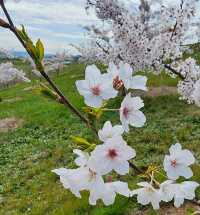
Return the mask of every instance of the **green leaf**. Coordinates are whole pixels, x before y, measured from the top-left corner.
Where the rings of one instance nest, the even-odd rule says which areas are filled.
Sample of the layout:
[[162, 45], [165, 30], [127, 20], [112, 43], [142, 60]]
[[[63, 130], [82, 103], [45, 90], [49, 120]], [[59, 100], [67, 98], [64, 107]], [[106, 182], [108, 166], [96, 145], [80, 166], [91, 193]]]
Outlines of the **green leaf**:
[[91, 147], [93, 145], [91, 144], [85, 139], [81, 137], [71, 136], [70, 137], [76, 144], [80, 145], [84, 145], [88, 147]]
[[22, 29], [21, 30], [17, 29], [17, 31], [21, 39], [26, 42], [31, 41], [25, 29], [24, 25], [22, 25]]
[[43, 60], [44, 56], [44, 48], [43, 44], [40, 39], [39, 39], [36, 44], [36, 48], [38, 53], [39, 59], [41, 62]]
[[37, 51], [36, 47], [35, 47], [31, 41], [28, 41], [26, 44], [26, 45], [28, 49], [32, 54], [34, 58], [35, 61], [37, 61], [39, 57]]

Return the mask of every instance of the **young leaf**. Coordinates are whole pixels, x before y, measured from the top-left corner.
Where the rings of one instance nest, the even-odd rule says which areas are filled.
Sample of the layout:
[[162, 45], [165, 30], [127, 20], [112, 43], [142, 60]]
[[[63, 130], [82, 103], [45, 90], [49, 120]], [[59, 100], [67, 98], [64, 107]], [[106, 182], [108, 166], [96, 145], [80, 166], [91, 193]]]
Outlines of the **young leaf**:
[[39, 39], [36, 44], [36, 48], [38, 53], [39, 59], [41, 62], [43, 60], [44, 56], [44, 48], [43, 44], [40, 39]]
[[70, 136], [73, 141], [77, 144], [80, 145], [84, 145], [88, 147], [92, 146], [91, 145], [86, 139], [79, 137], [74, 136]]

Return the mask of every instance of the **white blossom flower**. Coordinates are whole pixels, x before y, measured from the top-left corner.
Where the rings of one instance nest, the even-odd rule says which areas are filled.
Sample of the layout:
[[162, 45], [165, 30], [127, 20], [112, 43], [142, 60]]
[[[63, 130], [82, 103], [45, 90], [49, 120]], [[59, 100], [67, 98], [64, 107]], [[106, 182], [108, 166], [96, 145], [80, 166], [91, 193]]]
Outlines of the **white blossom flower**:
[[90, 199], [91, 202], [93, 202], [93, 197], [95, 200], [95, 196], [98, 196], [101, 191], [105, 188], [105, 185], [102, 176], [88, 168], [89, 167], [79, 167], [81, 168], [73, 169], [68, 169], [62, 168], [53, 170], [52, 172], [53, 172], [60, 176], [60, 180], [64, 187], [65, 188], [70, 190], [76, 197], [81, 198], [81, 196], [80, 191], [85, 190], [89, 190], [91, 194]]
[[130, 65], [126, 63], [120, 62], [119, 67], [119, 68], [112, 62], [109, 64], [108, 73], [112, 78], [113, 79], [113, 83], [121, 83], [121, 85], [124, 85], [126, 89], [134, 89], [147, 90], [146, 84], [147, 82], [147, 78], [144, 76], [139, 75], [133, 76], [133, 71]]
[[160, 191], [162, 196], [162, 200], [166, 202], [168, 202], [174, 199], [174, 206], [178, 208], [179, 207], [184, 203], [184, 199], [191, 200], [195, 198], [195, 192], [196, 188], [200, 185], [198, 183], [191, 181], [186, 181], [179, 184], [178, 184], [171, 180], [167, 180], [160, 185]]
[[104, 142], [111, 138], [118, 136], [121, 136], [123, 134], [124, 130], [122, 126], [121, 125], [117, 125], [113, 126], [112, 125], [110, 121], [109, 121], [105, 122], [105, 123], [102, 129], [100, 131], [99, 129], [98, 135], [100, 140]]
[[193, 176], [193, 173], [190, 167], [189, 166], [193, 164], [195, 161], [195, 159], [192, 153], [188, 150], [182, 150], [182, 146], [178, 143], [176, 144], [171, 146], [169, 150], [170, 154], [165, 156], [163, 166], [164, 164], [164, 169], [166, 172], [169, 179], [175, 180], [179, 178], [179, 176], [182, 176], [188, 179], [189, 178]]
[[200, 80], [199, 80], [195, 83], [194, 88], [194, 90], [192, 94], [192, 96], [196, 105], [200, 107]]
[[104, 144], [96, 146], [95, 150], [91, 153], [91, 156], [88, 162], [88, 166], [93, 170], [93, 169], [99, 173], [100, 174], [104, 175], [108, 173], [113, 170], [115, 170], [118, 174], [123, 175], [127, 174], [129, 171], [129, 165], [128, 161], [136, 156], [136, 151], [129, 146], [128, 146], [121, 136], [117, 136], [107, 140]]
[[74, 152], [73, 153], [79, 156], [75, 159], [75, 161], [76, 165], [81, 167], [86, 166], [89, 159], [89, 153], [76, 149], [72, 151]]
[[162, 200], [162, 196], [161, 192], [157, 189], [154, 188], [150, 183], [146, 182], [141, 182], [137, 185], [143, 187], [132, 191], [132, 196], [135, 195], [137, 195], [137, 199], [138, 203], [139, 203], [143, 205], [148, 205], [150, 202], [155, 210], [156, 210], [160, 208], [160, 206], [159, 205]]
[[131, 96], [130, 92], [124, 99], [121, 105], [120, 112], [120, 118], [122, 125], [127, 133], [129, 130], [129, 124], [135, 127], [141, 127], [145, 124], [146, 120], [146, 119], [145, 115], [139, 110], [145, 105], [140, 97], [131, 97]]
[[161, 185], [160, 183], [160, 190], [159, 190], [162, 196], [162, 201], [169, 202], [174, 198], [174, 181], [172, 180], [166, 180], [168, 181], [164, 181]]
[[102, 107], [101, 106], [104, 100], [108, 100], [108, 99], [116, 97], [117, 93], [116, 89], [115, 91], [108, 75], [102, 74], [101, 74], [99, 70], [95, 65], [91, 65], [86, 68], [85, 80], [76, 81], [76, 85], [79, 92], [85, 99], [85, 103], [89, 106], [96, 108]]
[[175, 184], [174, 187], [174, 206], [178, 208], [179, 207], [184, 203], [184, 199], [191, 200], [193, 200], [195, 197], [195, 192], [196, 188], [200, 185], [198, 183], [191, 181], [186, 181], [180, 184]]
[[95, 205], [96, 205], [96, 201], [99, 199], [102, 199], [105, 205], [109, 205], [113, 204], [115, 200], [116, 194], [119, 194], [128, 197], [130, 197], [130, 193], [131, 193], [128, 187], [128, 184], [124, 182], [118, 181], [114, 182], [105, 183], [105, 187], [103, 191], [102, 189], [97, 195], [92, 196], [92, 200], [90, 200], [90, 204]]

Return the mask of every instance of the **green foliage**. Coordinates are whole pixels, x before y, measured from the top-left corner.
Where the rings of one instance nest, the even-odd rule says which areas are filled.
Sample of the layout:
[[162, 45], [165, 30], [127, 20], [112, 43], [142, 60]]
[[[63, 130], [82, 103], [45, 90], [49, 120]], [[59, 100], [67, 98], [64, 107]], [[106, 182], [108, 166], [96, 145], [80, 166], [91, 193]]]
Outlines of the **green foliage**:
[[36, 44], [37, 55], [38, 55], [40, 61], [42, 61], [44, 57], [44, 48], [43, 44], [40, 39], [39, 39]]
[[44, 48], [43, 44], [39, 38], [34, 46], [34, 44], [30, 37], [29, 38], [28, 34], [25, 29], [24, 25], [22, 25], [22, 29], [17, 29], [17, 32], [21, 39], [24, 43], [28, 52], [31, 56], [35, 63], [37, 68], [39, 71], [43, 70], [42, 61], [44, 57]]
[[[88, 193], [83, 193], [83, 199], [78, 199], [62, 187], [57, 176], [50, 171], [54, 168], [67, 167], [71, 168], [75, 167], [73, 162], [74, 158], [72, 152], [74, 145], [71, 135], [78, 137], [83, 137], [90, 143], [94, 143], [94, 137], [91, 132], [81, 121], [62, 105], [50, 98], [34, 92], [34, 90], [25, 90], [30, 84], [19, 84], [8, 90], [1, 90], [0, 97], [4, 100], [11, 98], [19, 97], [22, 99], [13, 103], [0, 102], [0, 118], [15, 116], [24, 120], [24, 125], [15, 131], [7, 133], [1, 133], [0, 138], [0, 214], [5, 215], [20, 215], [24, 214], [39, 215], [121, 215], [131, 215], [144, 208], [137, 204], [135, 198], [129, 199], [118, 196], [115, 204], [108, 207], [103, 206], [102, 202], [98, 202], [98, 206], [94, 207], [88, 205]], [[137, 150], [136, 164], [142, 167], [145, 167], [151, 164], [161, 168], [164, 154], [168, 153], [168, 149], [170, 145], [177, 142], [181, 142], [185, 148], [186, 147], [194, 152], [197, 159], [200, 160], [200, 109], [192, 105], [185, 104], [183, 101], [179, 101], [177, 95], [172, 96], [162, 96], [153, 98], [145, 97], [144, 100], [145, 105], [144, 110], [147, 119], [147, 123], [144, 128], [132, 128], [131, 132], [125, 137], [128, 143]], [[84, 105], [83, 99], [78, 93], [75, 88], [75, 80], [83, 78], [85, 65], [79, 64], [74, 65], [69, 65], [62, 74], [54, 79], [61, 89], [80, 110]], [[119, 119], [118, 113], [112, 112], [104, 112], [100, 120], [101, 125], [109, 118], [114, 123], [118, 123]], [[131, 188], [135, 188], [139, 179], [131, 171], [131, 175], [117, 178], [121, 180], [128, 180]], [[159, 76], [150, 76], [153, 80], [149, 81], [150, 86], [159, 86]], [[199, 170], [199, 164], [192, 166], [195, 173], [194, 180], [200, 181]], [[118, 107], [120, 103], [120, 99], [116, 101], [112, 101], [107, 105], [113, 108]], [[15, 61], [14, 63], [19, 67], [28, 69], [28, 65]], [[172, 80], [166, 76], [160, 84], [164, 85]], [[200, 189], [197, 194], [200, 199]], [[175, 84], [173, 79], [171, 85]], [[151, 214], [156, 214], [151, 211]]]

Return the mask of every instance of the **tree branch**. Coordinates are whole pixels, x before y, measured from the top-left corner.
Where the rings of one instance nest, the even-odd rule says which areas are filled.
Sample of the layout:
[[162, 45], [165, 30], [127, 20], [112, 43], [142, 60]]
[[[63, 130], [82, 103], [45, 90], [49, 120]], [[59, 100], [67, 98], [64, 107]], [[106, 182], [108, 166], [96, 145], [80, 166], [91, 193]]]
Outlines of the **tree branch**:
[[169, 65], [168, 64], [164, 64], [164, 67], [169, 70], [174, 74], [176, 75], [183, 80], [186, 78], [178, 72]]

